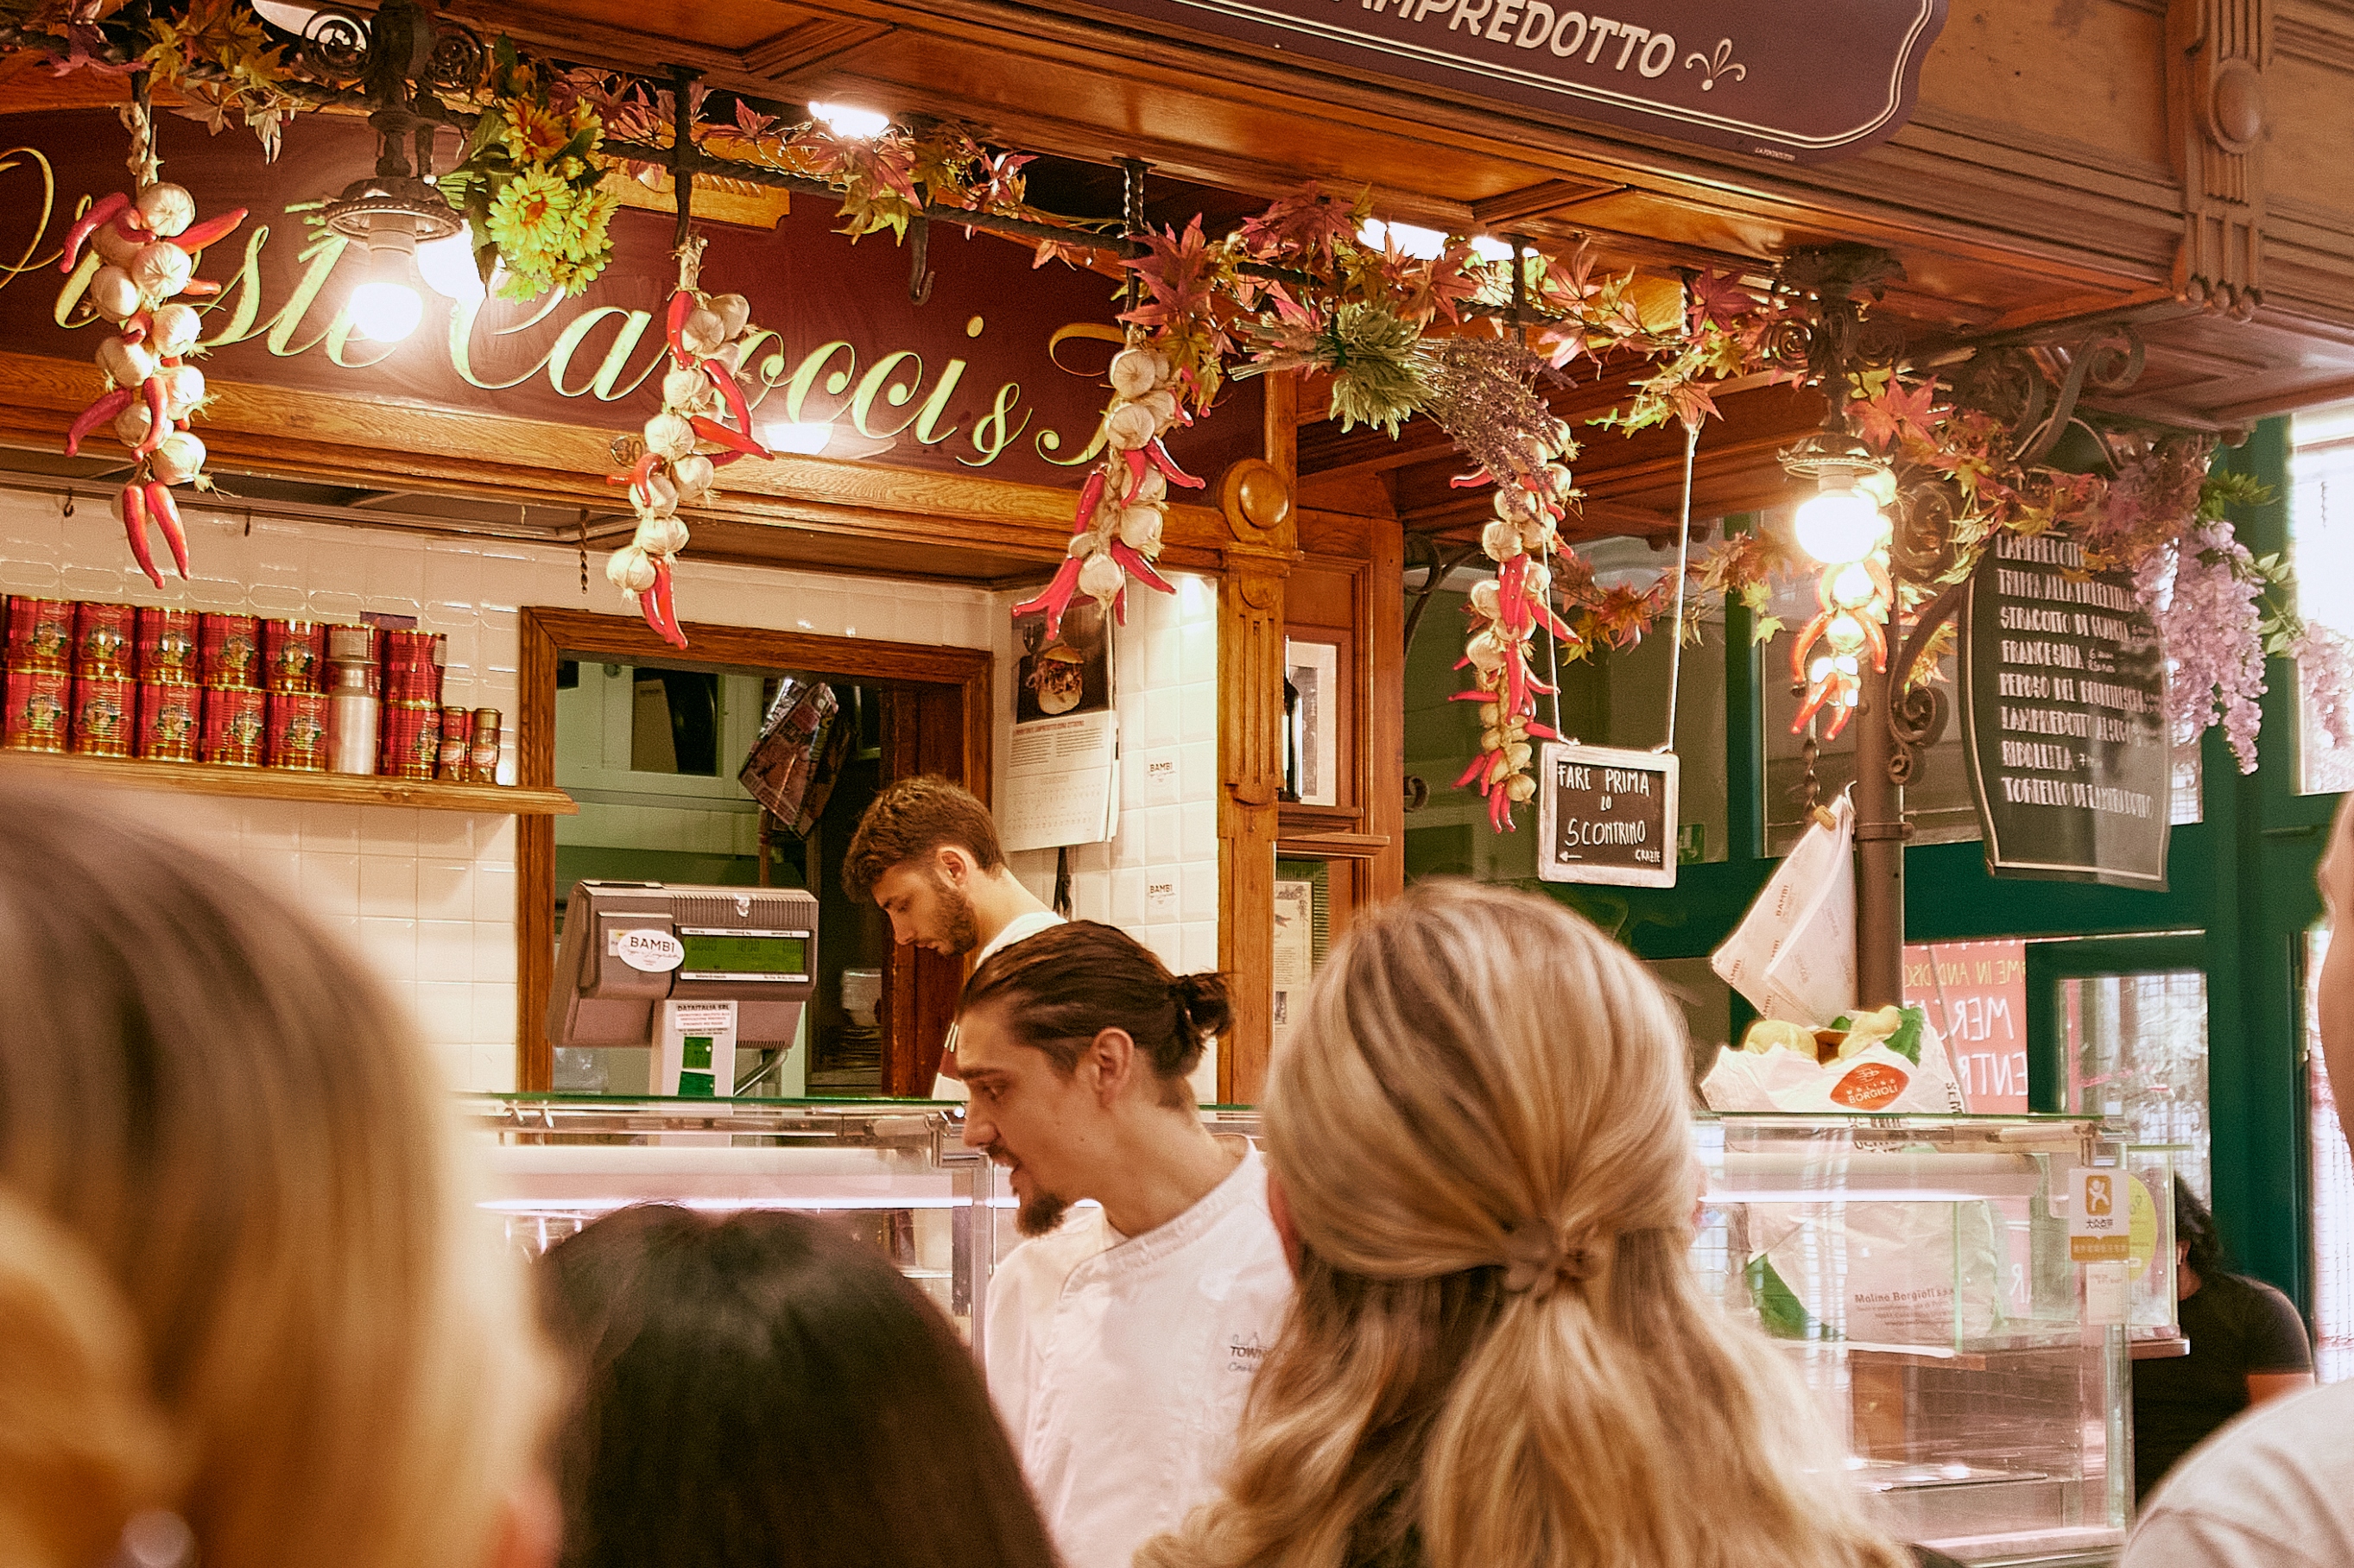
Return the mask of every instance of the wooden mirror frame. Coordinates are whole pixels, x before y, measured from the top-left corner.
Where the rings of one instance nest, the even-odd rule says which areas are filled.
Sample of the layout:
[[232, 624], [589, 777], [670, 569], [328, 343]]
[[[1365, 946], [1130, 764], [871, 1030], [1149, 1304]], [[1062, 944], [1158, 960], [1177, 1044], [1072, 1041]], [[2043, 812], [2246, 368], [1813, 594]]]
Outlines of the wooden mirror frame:
[[[883, 763], [885, 781], [928, 771], [960, 783], [987, 804], [991, 797], [993, 721], [991, 652], [696, 623], [684, 625], [688, 646], [684, 652], [663, 641], [638, 618], [529, 606], [521, 610], [516, 782], [542, 788], [555, 787], [557, 668], [563, 654], [669, 668], [791, 672], [882, 688], [907, 698], [886, 705]], [[547, 996], [553, 975], [555, 821], [549, 816], [519, 819], [516, 856], [517, 1086], [525, 1093], [552, 1086], [553, 1052], [544, 1034]], [[882, 1093], [892, 1096], [927, 1094], [962, 980], [960, 961], [907, 947], [893, 948], [886, 995], [891, 999], [884, 1044]]]

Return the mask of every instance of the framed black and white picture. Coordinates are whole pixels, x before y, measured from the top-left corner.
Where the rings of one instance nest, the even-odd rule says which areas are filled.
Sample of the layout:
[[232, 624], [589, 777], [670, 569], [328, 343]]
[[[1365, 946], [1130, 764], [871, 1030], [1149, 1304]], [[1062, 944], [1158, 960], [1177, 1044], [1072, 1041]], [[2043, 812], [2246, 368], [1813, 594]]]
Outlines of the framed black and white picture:
[[1287, 639], [1286, 650], [1287, 692], [1288, 777], [1299, 803], [1326, 807], [1339, 804], [1339, 753], [1341, 703], [1345, 700], [1341, 682], [1341, 649], [1334, 643]]

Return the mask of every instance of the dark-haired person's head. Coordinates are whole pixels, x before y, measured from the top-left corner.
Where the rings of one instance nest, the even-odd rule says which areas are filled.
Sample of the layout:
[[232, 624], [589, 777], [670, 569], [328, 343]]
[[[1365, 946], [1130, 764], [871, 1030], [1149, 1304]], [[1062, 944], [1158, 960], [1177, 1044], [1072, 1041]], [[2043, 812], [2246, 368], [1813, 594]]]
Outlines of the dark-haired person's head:
[[995, 828], [987, 808], [966, 789], [935, 776], [901, 779], [880, 793], [865, 810], [846, 851], [842, 875], [843, 889], [855, 903], [872, 898], [891, 919], [895, 942], [922, 946], [951, 957], [973, 951], [985, 941], [974, 900], [977, 884], [995, 877], [1005, 865]]
[[542, 1318], [577, 1379], [557, 1457], [565, 1516], [563, 1568], [1055, 1568], [1052, 1548], [969, 1351], [934, 1305], [876, 1253], [808, 1216], [767, 1211], [714, 1217], [663, 1204], [619, 1210], [551, 1249], [541, 1263]]
[[2174, 1231], [2179, 1264], [2186, 1266], [2201, 1281], [2223, 1272], [2225, 1267], [2221, 1240], [2211, 1213], [2178, 1172], [2173, 1181], [2172, 1200]]
[[1228, 1026], [1229, 1010], [1225, 982], [1216, 974], [1173, 976], [1150, 951], [1115, 927], [1077, 920], [1040, 932], [991, 956], [967, 981], [959, 1009], [956, 1065], [970, 1094], [964, 1140], [1010, 1168], [1021, 1231], [1035, 1235], [1054, 1228], [1071, 1202], [1096, 1195], [1105, 1175], [1124, 1166], [1141, 1129], [1172, 1116], [1198, 1127], [1191, 1077], [1208, 1043]]

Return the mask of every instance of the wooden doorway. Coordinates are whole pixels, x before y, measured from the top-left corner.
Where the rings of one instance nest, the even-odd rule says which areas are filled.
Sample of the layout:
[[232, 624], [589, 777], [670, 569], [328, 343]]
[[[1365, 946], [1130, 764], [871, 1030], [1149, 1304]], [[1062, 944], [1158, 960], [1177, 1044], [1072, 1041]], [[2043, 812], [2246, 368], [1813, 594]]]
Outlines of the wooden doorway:
[[[928, 772], [957, 781], [987, 803], [991, 797], [992, 731], [991, 654], [986, 650], [931, 646], [694, 623], [686, 624], [687, 650], [663, 643], [638, 618], [528, 606], [521, 611], [517, 783], [549, 788], [556, 782], [556, 714], [558, 666], [565, 657], [724, 672], [799, 672], [822, 679], [880, 688], [887, 694], [882, 745], [884, 780]], [[526, 1092], [549, 1088], [555, 1062], [544, 1031], [556, 940], [556, 825], [550, 817], [522, 818], [517, 834], [517, 1085]], [[917, 1095], [928, 1092], [962, 979], [961, 964], [932, 952], [896, 947], [885, 980], [882, 1086], [885, 1095]]]

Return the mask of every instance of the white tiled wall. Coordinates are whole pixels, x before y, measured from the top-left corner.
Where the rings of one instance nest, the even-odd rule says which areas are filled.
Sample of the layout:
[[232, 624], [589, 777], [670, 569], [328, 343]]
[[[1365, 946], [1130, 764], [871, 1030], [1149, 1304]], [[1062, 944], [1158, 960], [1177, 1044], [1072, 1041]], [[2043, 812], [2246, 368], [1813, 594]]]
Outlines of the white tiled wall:
[[[447, 702], [516, 711], [519, 607], [574, 606], [613, 614], [622, 609], [592, 553], [590, 588], [583, 595], [577, 553], [563, 548], [434, 539], [392, 531], [246, 517], [200, 505], [186, 505], [196, 578], [157, 589], [134, 567], [102, 496], [81, 496], [69, 520], [51, 497], [0, 491], [0, 591], [346, 620], [366, 611], [418, 616], [425, 628], [450, 634]], [[515, 822], [507, 816], [138, 793], [137, 809], [288, 890], [301, 906], [345, 935], [405, 1005], [461, 1087], [495, 1091], [514, 1086]], [[1123, 748], [1121, 833], [1113, 842], [1073, 851], [1075, 911], [1128, 927], [1179, 972], [1215, 968], [1218, 857], [1215, 832], [1215, 584], [1181, 577], [1177, 596], [1135, 591], [1117, 647]], [[991, 649], [998, 655], [999, 767], [1009, 750], [1013, 652], [1007, 609], [1021, 595], [697, 562], [690, 546], [676, 585], [683, 618], [757, 627]], [[1055, 856], [1047, 852], [1015, 856], [1015, 872], [1044, 898], [1051, 895]], [[513, 779], [512, 739], [501, 777]]]
[[[1131, 588], [1128, 624], [1115, 634], [1115, 682], [1119, 721], [1121, 800], [1119, 829], [1112, 842], [1071, 850], [1073, 915], [1127, 928], [1177, 973], [1215, 970], [1218, 957], [1219, 856], [1216, 832], [1216, 585], [1213, 579], [1176, 575], [1174, 596]], [[1017, 853], [1007, 857], [1013, 871], [1041, 899], [1051, 899], [1057, 855], [1052, 850]], [[1016, 652], [1006, 609], [1023, 594], [1001, 595], [993, 644], [1001, 671], [1013, 669]], [[1002, 791], [1015, 694], [1010, 680], [1000, 681], [999, 790]], [[1214, 1099], [1215, 1055], [1206, 1054], [1195, 1084], [1204, 1100]]]
[[[623, 609], [592, 553], [589, 592], [582, 594], [577, 552], [552, 547], [433, 539], [385, 530], [262, 519], [186, 506], [196, 578], [158, 590], [135, 568], [102, 497], [82, 495], [69, 520], [55, 498], [0, 491], [0, 590], [343, 620], [366, 611], [410, 615], [450, 637], [447, 702], [516, 711], [520, 606], [576, 606], [613, 614]], [[460, 1087], [496, 1091], [514, 1086], [514, 822], [510, 817], [387, 807], [347, 807], [139, 792], [137, 808], [152, 819], [176, 822], [206, 847], [285, 887], [302, 907], [347, 936], [416, 1021]], [[985, 591], [699, 563], [690, 550], [680, 568], [676, 595], [684, 618], [769, 628], [984, 648], [1001, 639], [1002, 604]], [[514, 778], [511, 746], [501, 776]]]

